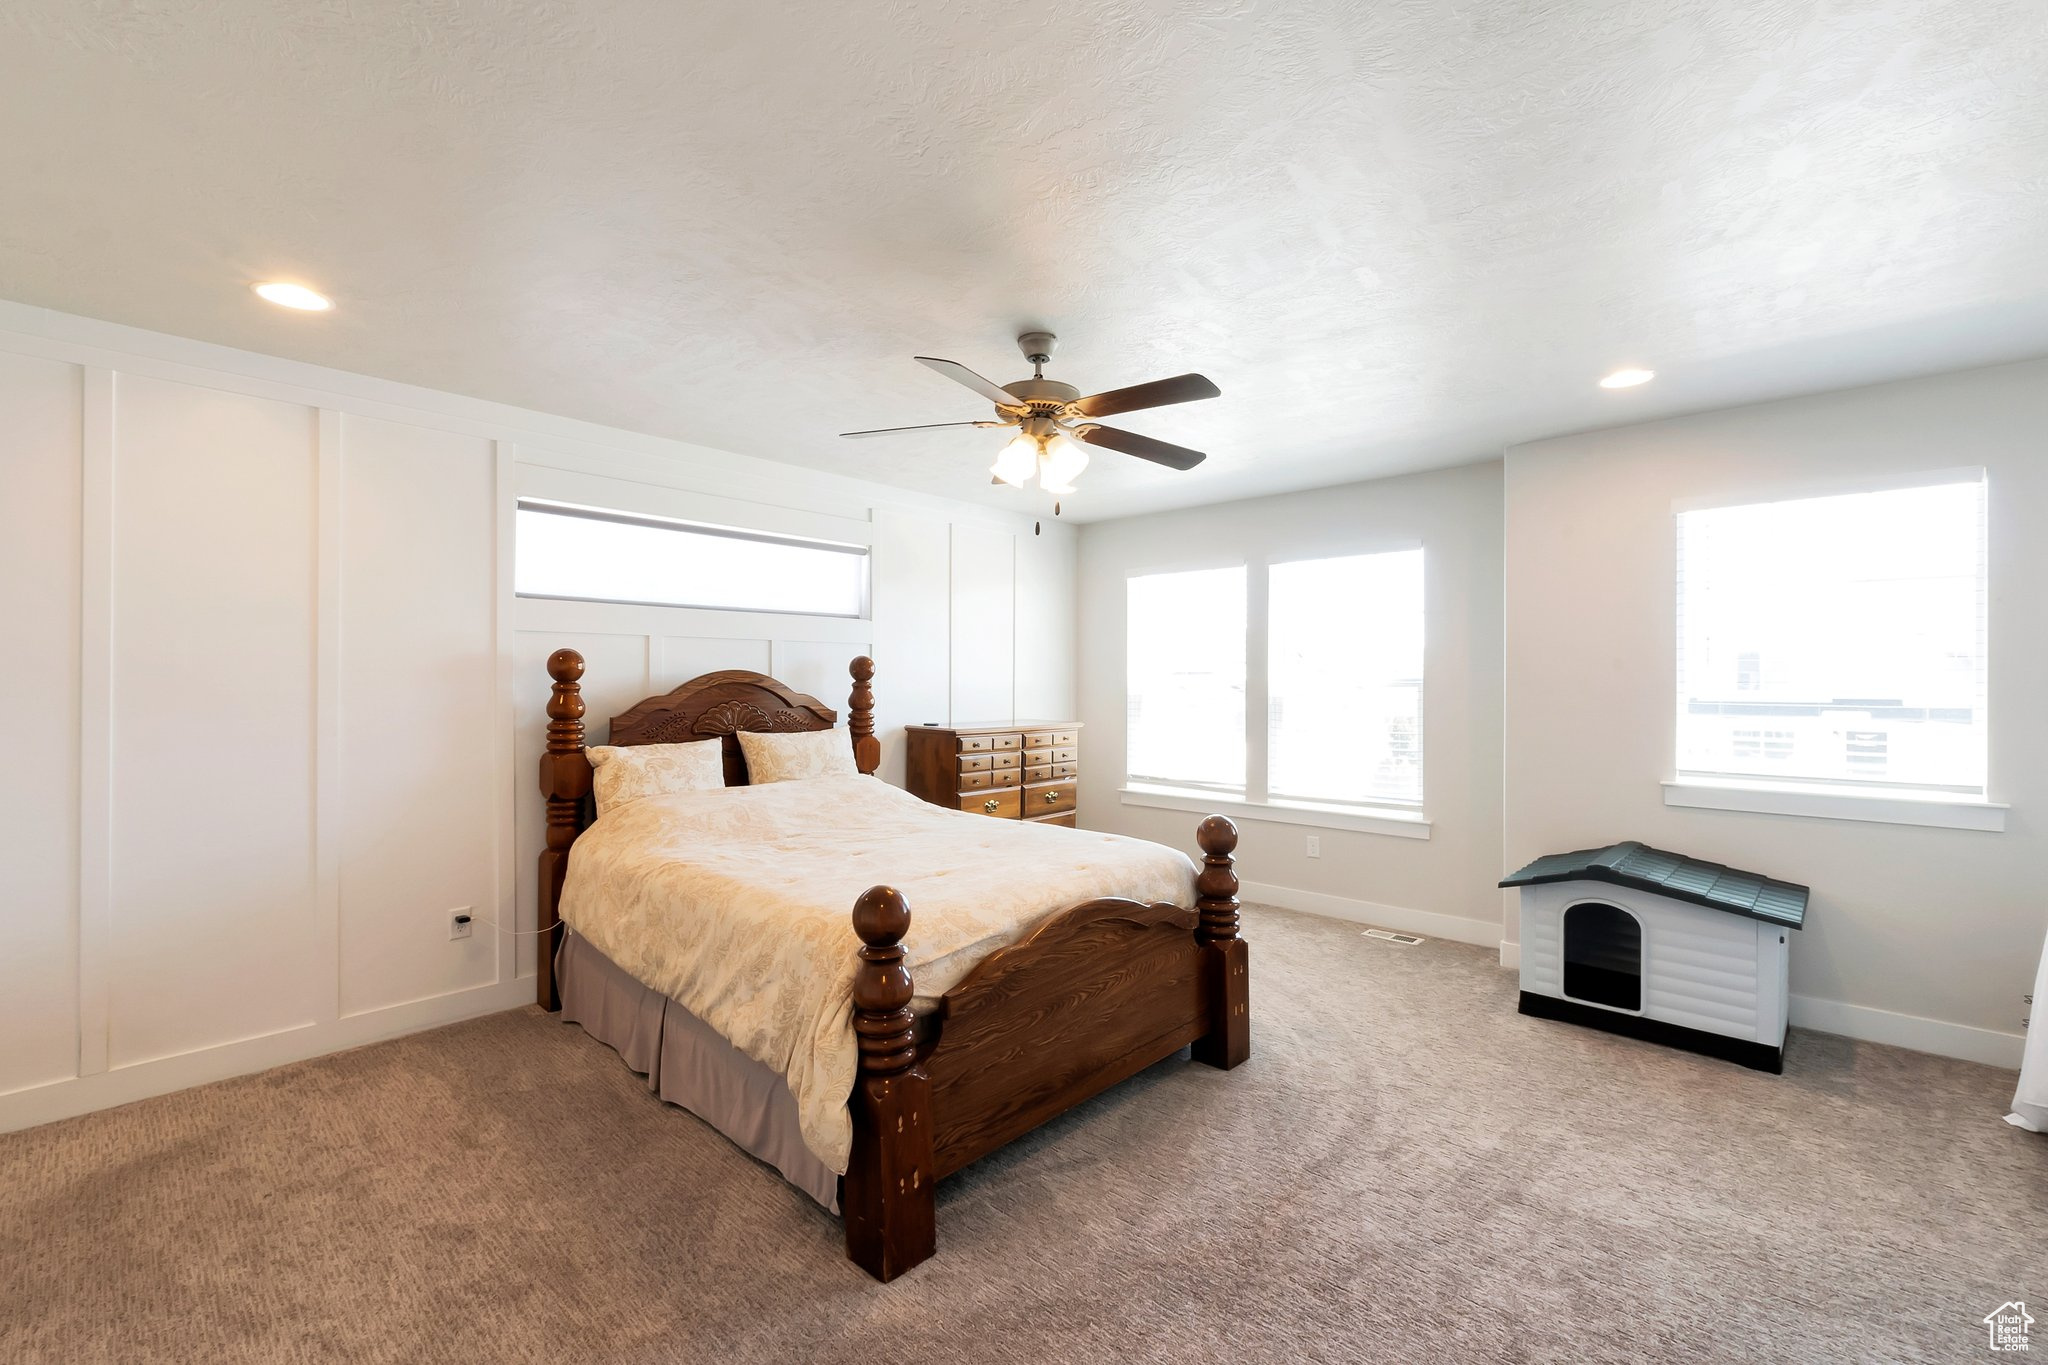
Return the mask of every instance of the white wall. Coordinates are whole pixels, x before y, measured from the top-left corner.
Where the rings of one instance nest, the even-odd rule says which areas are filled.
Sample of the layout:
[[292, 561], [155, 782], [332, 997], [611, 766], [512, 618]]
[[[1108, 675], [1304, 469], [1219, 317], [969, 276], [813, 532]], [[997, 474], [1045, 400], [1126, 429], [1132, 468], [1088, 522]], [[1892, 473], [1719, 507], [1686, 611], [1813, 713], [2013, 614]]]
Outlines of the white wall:
[[[904, 723], [1013, 717], [1016, 705], [1072, 713], [1074, 536], [1070, 530], [858, 482], [221, 348], [0, 303], [0, 587], [11, 651], [0, 694], [18, 724], [0, 822], [10, 833], [0, 874], [8, 946], [0, 961], [0, 1129], [24, 1125], [531, 1000], [534, 944], [479, 923], [468, 941], [448, 940], [451, 909], [530, 929], [541, 808], [532, 778], [543, 731], [544, 656], [564, 643], [584, 650], [593, 739], [625, 705], [712, 668], [761, 668], [844, 709], [851, 655], [873, 653], [885, 776], [901, 777]], [[861, 621], [514, 599], [511, 594], [512, 503], [521, 492], [852, 541], [872, 546], [873, 617]]]
[[[2048, 453], [2048, 362], [2030, 362], [1520, 445], [1506, 453], [1506, 862], [1631, 838], [1813, 886], [1809, 926], [1792, 941], [1793, 1023], [2017, 1066], [2022, 1005], [2048, 924], [2048, 710], [2048, 635], [2041, 608], [2048, 577]], [[1659, 783], [1672, 776], [1675, 675], [1674, 503], [1690, 499], [1767, 500], [1857, 479], [1983, 465], [1989, 478], [1990, 798], [2013, 806], [2002, 834], [1667, 807]]]
[[[1295, 494], [1092, 524], [1082, 527], [1079, 573], [1082, 752], [1079, 824], [1192, 849], [1197, 814], [1121, 804], [1118, 789], [1124, 781], [1126, 580], [1134, 574], [1423, 547], [1425, 553], [1424, 810], [1432, 825], [1429, 840], [1339, 829], [1314, 829], [1231, 812], [1241, 832], [1237, 866], [1250, 894], [1287, 905], [1492, 945], [1499, 934], [1500, 816], [1501, 465], [1490, 463]], [[1330, 627], [1344, 629], [1344, 603], [1329, 603]], [[1321, 857], [1305, 856], [1306, 835], [1320, 838]]]

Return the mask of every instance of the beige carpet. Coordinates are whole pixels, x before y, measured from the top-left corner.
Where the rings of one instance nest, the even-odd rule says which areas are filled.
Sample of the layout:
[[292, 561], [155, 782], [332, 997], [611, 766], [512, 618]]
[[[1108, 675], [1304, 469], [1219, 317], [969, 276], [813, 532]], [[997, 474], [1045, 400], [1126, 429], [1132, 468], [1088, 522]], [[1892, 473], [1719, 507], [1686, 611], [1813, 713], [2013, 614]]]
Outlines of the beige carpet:
[[1235, 1074], [1168, 1062], [941, 1187], [939, 1257], [893, 1286], [877, 1286], [843, 1259], [839, 1225], [686, 1114], [659, 1105], [609, 1051], [533, 1010], [519, 1011], [0, 1138], [0, 1361], [379, 1362], [931, 1361], [1940, 1360], [1986, 1359], [1982, 1315], [2017, 1297], [2048, 1323], [2048, 1141], [2000, 1123], [2011, 1073], [1799, 1033], [1782, 1079], [1514, 1013], [1514, 978], [1469, 946], [1388, 946], [1334, 921], [1254, 909], [1255, 1057]]

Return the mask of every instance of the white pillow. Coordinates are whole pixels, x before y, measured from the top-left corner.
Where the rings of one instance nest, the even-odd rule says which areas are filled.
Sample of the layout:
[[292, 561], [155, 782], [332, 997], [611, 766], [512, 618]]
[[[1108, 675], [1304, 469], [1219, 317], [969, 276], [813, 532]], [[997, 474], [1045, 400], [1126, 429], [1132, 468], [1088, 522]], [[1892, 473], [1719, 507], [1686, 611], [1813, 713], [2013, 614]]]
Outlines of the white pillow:
[[724, 788], [725, 783], [720, 739], [715, 738], [697, 742], [632, 746], [594, 746], [585, 751], [594, 771], [593, 786], [599, 815], [622, 804], [648, 797], [688, 791]]
[[786, 733], [739, 732], [737, 736], [747, 763], [750, 784], [857, 774], [849, 731], [841, 727], [814, 731]]

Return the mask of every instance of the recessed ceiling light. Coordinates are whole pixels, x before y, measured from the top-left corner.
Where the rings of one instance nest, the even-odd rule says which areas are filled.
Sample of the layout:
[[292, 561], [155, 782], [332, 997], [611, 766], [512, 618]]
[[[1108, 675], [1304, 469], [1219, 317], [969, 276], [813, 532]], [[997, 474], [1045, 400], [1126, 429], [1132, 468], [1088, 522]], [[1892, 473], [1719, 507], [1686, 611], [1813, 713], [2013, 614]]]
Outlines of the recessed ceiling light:
[[267, 301], [284, 307], [306, 311], [323, 311], [331, 309], [333, 305], [329, 298], [305, 286], [286, 282], [263, 282], [253, 286], [254, 292]]
[[1646, 383], [1653, 379], [1655, 372], [1651, 369], [1632, 367], [1623, 367], [1608, 374], [1599, 381], [1600, 387], [1607, 389], [1619, 389], [1633, 387]]

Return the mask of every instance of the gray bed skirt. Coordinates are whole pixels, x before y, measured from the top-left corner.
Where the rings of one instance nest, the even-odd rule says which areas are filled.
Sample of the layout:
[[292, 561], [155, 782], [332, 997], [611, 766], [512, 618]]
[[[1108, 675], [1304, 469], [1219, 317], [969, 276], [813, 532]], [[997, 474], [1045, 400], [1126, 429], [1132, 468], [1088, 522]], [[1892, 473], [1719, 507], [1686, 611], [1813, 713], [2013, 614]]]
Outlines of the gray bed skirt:
[[584, 939], [565, 929], [555, 965], [564, 1021], [580, 1024], [588, 1034], [615, 1050], [661, 1099], [689, 1110], [835, 1214], [839, 1178], [802, 1142], [795, 1100], [781, 1075], [743, 1053], [681, 1004], [639, 982]]

